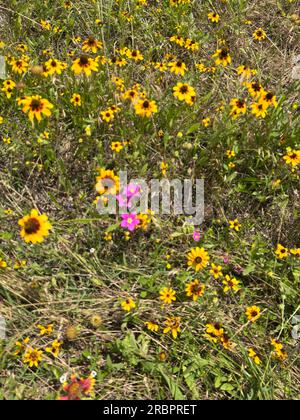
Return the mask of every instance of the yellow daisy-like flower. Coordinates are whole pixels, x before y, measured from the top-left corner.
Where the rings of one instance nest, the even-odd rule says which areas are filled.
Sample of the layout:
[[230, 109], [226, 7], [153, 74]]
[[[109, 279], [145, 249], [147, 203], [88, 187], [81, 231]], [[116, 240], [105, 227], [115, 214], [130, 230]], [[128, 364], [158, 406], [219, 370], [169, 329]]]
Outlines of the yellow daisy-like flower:
[[198, 298], [203, 296], [204, 294], [205, 289], [205, 285], [202, 284], [198, 281], [200, 280], [195, 280], [187, 285], [185, 290], [188, 297], [192, 297], [193, 301], [196, 301]]
[[171, 288], [164, 287], [160, 292], [160, 299], [166, 304], [170, 304], [174, 301], [176, 301], [176, 292]]
[[71, 69], [76, 75], [81, 75], [79, 74], [83, 73], [87, 76], [91, 76], [92, 72], [97, 72], [98, 70], [98, 64], [96, 60], [85, 55], [82, 56], [74, 60]]
[[217, 265], [213, 263], [212, 262], [211, 267], [210, 274], [212, 274], [212, 276], [216, 279], [221, 278], [219, 277], [223, 277], [222, 268], [222, 267]]
[[208, 254], [205, 250], [206, 249], [202, 248], [197, 247], [192, 249], [191, 250], [188, 255], [188, 266], [193, 267], [197, 272], [206, 267], [210, 259], [210, 258]]
[[121, 305], [124, 311], [129, 312], [136, 307], [136, 305], [134, 301], [132, 300], [134, 299], [129, 298], [126, 300], [121, 302]]
[[229, 228], [236, 231], [239, 231], [241, 227], [241, 225], [238, 220], [238, 219], [233, 220], [235, 221], [229, 221]]
[[70, 101], [75, 107], [80, 107], [82, 104], [81, 95], [76, 93], [74, 93]]
[[157, 323], [150, 321], [144, 323], [148, 330], [152, 332], [158, 332], [159, 328], [159, 325]]
[[240, 289], [239, 285], [240, 283], [236, 278], [232, 278], [228, 275], [227, 274], [225, 278], [223, 281], [224, 288], [223, 289], [224, 293], [228, 293], [230, 291], [238, 292]]
[[56, 358], [57, 358], [60, 352], [63, 342], [56, 339], [57, 340], [54, 340], [50, 347], [48, 347], [45, 349], [47, 353], [53, 354], [52, 355]]
[[61, 72], [67, 68], [67, 64], [58, 60], [53, 59], [49, 59], [44, 65], [46, 72], [49, 76], [50, 75], [58, 74], [59, 75], [63, 73]]
[[18, 223], [22, 228], [20, 235], [24, 239], [26, 243], [30, 242], [34, 244], [43, 242], [45, 237], [49, 236], [49, 231], [52, 227], [48, 220], [48, 218], [46, 214], [39, 215], [37, 210], [33, 209], [30, 214], [22, 218]]
[[96, 39], [92, 36], [91, 36], [86, 40], [84, 41], [82, 46], [82, 50], [87, 53], [88, 52], [97, 53], [98, 49], [102, 48], [103, 45], [102, 42]]
[[43, 326], [39, 324], [39, 325], [36, 326], [39, 328], [40, 331], [39, 334], [41, 336], [47, 335], [51, 335], [53, 331], [53, 324], [50, 324], [46, 326]]
[[267, 38], [267, 34], [266, 33], [262, 28], [258, 28], [253, 34], [253, 36], [254, 40], [261, 41]]
[[120, 182], [119, 177], [115, 175], [114, 171], [110, 170], [107, 170], [102, 168], [101, 170], [100, 168], [100, 174], [96, 178], [97, 183], [95, 188], [98, 193], [102, 195], [107, 194], [115, 195], [119, 192]]
[[261, 316], [261, 309], [257, 306], [254, 306], [246, 308], [246, 312], [245, 313], [249, 321], [253, 322], [253, 323], [257, 321]]
[[17, 103], [23, 107], [22, 111], [28, 114], [29, 119], [32, 123], [35, 117], [39, 122], [42, 120], [42, 116], [50, 117], [51, 115], [51, 110], [54, 106], [46, 99], [45, 99], [38, 95], [34, 96], [28, 96], [24, 98], [19, 99]]
[[215, 64], [218, 65], [222, 65], [225, 67], [230, 64], [231, 64], [232, 60], [228, 49], [226, 48], [220, 48], [222, 49], [218, 49], [214, 55], [211, 57], [215, 59]]
[[262, 362], [258, 355], [257, 354], [254, 350], [255, 349], [251, 348], [248, 351], [248, 356], [253, 360], [256, 365], [260, 365]]
[[286, 163], [291, 165], [295, 168], [299, 163], [300, 165], [300, 150], [293, 150], [293, 149], [289, 147], [285, 150], [287, 150], [287, 154], [282, 158], [284, 159]]
[[298, 249], [290, 249], [290, 253], [295, 256], [299, 261], [300, 259], [300, 248], [296, 248]]
[[220, 15], [215, 12], [212, 12], [208, 13], [208, 19], [213, 23], [218, 23], [220, 20]]
[[29, 348], [26, 352], [24, 356], [24, 363], [28, 364], [31, 367], [38, 367], [39, 363], [42, 361], [42, 357], [43, 351], [37, 349]]
[[12, 71], [15, 73], [20, 74], [20, 75], [27, 72], [29, 65], [27, 60], [25, 59], [17, 59], [13, 58], [10, 63], [12, 67]]
[[175, 74], [176, 75], [180, 75], [184, 76], [185, 72], [186, 72], [187, 68], [185, 63], [181, 61], [176, 61], [169, 63], [170, 71], [170, 72]]
[[7, 263], [0, 257], [0, 268], [4, 269], [5, 268], [7, 267]]
[[253, 104], [251, 104], [252, 111], [251, 111], [253, 115], [254, 115], [258, 118], [265, 118], [267, 115], [268, 108], [268, 104], [265, 102], [257, 102]]
[[134, 107], [136, 114], [142, 117], [146, 117], [149, 118], [151, 117], [153, 113], [157, 113], [158, 112], [158, 108], [155, 101], [151, 101], [146, 99], [144, 100], [139, 100], [134, 106]]
[[178, 335], [178, 331], [179, 333], [181, 331], [180, 324], [181, 318], [179, 317], [169, 317], [171, 318], [167, 318], [167, 319], [164, 323], [166, 327], [164, 328], [163, 333], [166, 334], [170, 332], [171, 332], [174, 339], [176, 339]]
[[284, 259], [288, 257], [288, 252], [289, 252], [287, 248], [286, 248], [280, 244], [278, 244], [275, 253], [278, 259]]
[[175, 97], [181, 101], [185, 101], [188, 105], [193, 105], [195, 101], [196, 96], [196, 92], [194, 88], [191, 86], [185, 83], [178, 83], [173, 89], [173, 93], [174, 97]]

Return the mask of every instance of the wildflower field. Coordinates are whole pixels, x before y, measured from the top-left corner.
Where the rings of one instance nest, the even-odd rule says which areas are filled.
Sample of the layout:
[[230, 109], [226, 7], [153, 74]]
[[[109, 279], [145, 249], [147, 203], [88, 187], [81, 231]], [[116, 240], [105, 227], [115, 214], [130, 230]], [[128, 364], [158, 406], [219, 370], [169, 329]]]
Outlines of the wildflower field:
[[[300, 1], [289, 0], [37, 0], [0, 0], [0, 399], [192, 400], [215, 399], [267, 400], [300, 399], [300, 190]], [[131, 182], [125, 190], [120, 185], [119, 171], [127, 171], [130, 180], [204, 179], [205, 197], [204, 222], [194, 226], [184, 214], [164, 215], [151, 210], [132, 212], [132, 202], [142, 191], [141, 185]], [[97, 208], [107, 206], [110, 196], [128, 210], [114, 215], [100, 214]]]

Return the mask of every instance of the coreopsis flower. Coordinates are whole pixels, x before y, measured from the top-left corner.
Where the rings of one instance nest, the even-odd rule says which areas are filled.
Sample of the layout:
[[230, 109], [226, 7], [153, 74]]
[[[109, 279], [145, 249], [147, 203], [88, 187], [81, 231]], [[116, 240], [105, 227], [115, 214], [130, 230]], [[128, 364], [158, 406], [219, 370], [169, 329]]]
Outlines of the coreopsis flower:
[[28, 348], [25, 353], [23, 361], [24, 363], [29, 365], [29, 367], [38, 367], [39, 364], [42, 360], [43, 351], [38, 349], [30, 348]]
[[21, 341], [16, 341], [15, 346], [16, 344], [16, 351], [14, 352], [14, 356], [16, 356], [20, 354], [25, 352], [28, 346], [30, 340], [29, 337], [27, 337]]
[[175, 97], [181, 101], [185, 101], [188, 105], [193, 105], [195, 101], [196, 96], [196, 92], [194, 88], [188, 84], [184, 83], [178, 83], [173, 89], [173, 93], [174, 97]]
[[110, 147], [112, 151], [117, 152], [115, 153], [120, 153], [121, 151], [124, 147], [124, 143], [118, 142], [112, 142]]
[[78, 58], [74, 60], [71, 69], [76, 75], [81, 75], [79, 74], [83, 73], [87, 76], [91, 76], [92, 72], [97, 72], [98, 70], [98, 65], [97, 61], [92, 58], [91, 58], [86, 55], [83, 55]]
[[66, 395], [60, 396], [58, 400], [81, 400], [81, 399], [91, 395], [93, 391], [95, 384], [95, 380], [92, 375], [86, 378], [77, 378], [76, 375], [72, 375], [69, 383], [65, 382], [63, 385], [63, 390]]
[[254, 40], [259, 41], [265, 40], [267, 38], [267, 34], [266, 33], [262, 28], [258, 28], [253, 34], [253, 36]]
[[159, 328], [159, 326], [156, 322], [150, 321], [146, 321], [148, 322], [144, 322], [144, 324], [147, 328], [149, 331], [154, 332], [158, 332]]
[[278, 244], [275, 253], [277, 257], [277, 258], [281, 260], [287, 258], [288, 256], [288, 254], [289, 250], [280, 244]]
[[229, 159], [233, 158], [237, 155], [236, 154], [235, 150], [230, 150], [230, 149], [226, 151], [226, 154]]
[[187, 68], [185, 63], [181, 61], [176, 61], [169, 63], [170, 71], [170, 72], [176, 74], [174, 75], [179, 75], [184, 76], [185, 72], [186, 72]]
[[193, 301], [196, 301], [198, 298], [203, 296], [204, 294], [205, 289], [205, 285], [200, 283], [199, 280], [195, 280], [193, 281], [187, 285], [185, 290], [188, 297], [192, 297]]
[[106, 194], [112, 195], [116, 195], [118, 193], [120, 185], [120, 181], [119, 177], [115, 175], [114, 171], [110, 170], [107, 170], [103, 168], [99, 170], [99, 176], [96, 177], [96, 182], [97, 182], [95, 187], [97, 192], [101, 195]]
[[171, 317], [167, 318], [165, 322], [164, 321], [165, 327], [163, 331], [164, 334], [168, 334], [170, 331], [174, 339], [176, 339], [178, 335], [179, 331], [180, 333], [181, 331], [180, 323], [181, 319], [180, 317]]
[[25, 96], [25, 97], [18, 100], [18, 104], [24, 107], [23, 108], [22, 110], [24, 113], [28, 113], [28, 114], [29, 119], [32, 123], [35, 118], [40, 122], [42, 120], [42, 116], [50, 117], [51, 115], [51, 110], [54, 106], [46, 99], [45, 99], [38, 95], [34, 95], [36, 96]]
[[239, 231], [241, 227], [241, 225], [238, 220], [239, 219], [236, 219], [232, 221], [229, 221], [229, 228], [236, 231]]
[[220, 279], [218, 278], [223, 277], [222, 268], [222, 267], [217, 265], [213, 263], [212, 262], [211, 267], [210, 274], [216, 279]]
[[172, 304], [173, 301], [176, 301], [176, 292], [171, 288], [164, 287], [160, 292], [160, 299], [164, 302], [162, 303], [168, 304]]
[[48, 324], [50, 325], [44, 326], [39, 324], [39, 325], [36, 326], [39, 328], [40, 331], [39, 334], [41, 336], [47, 335], [51, 335], [53, 332], [53, 324]]
[[146, 99], [144, 100], [139, 100], [134, 106], [135, 111], [137, 115], [142, 117], [146, 117], [148, 118], [152, 116], [153, 114], [158, 112], [158, 108], [155, 101], [151, 101]]
[[48, 220], [48, 216], [45, 214], [39, 215], [37, 210], [33, 209], [30, 214], [23, 217], [18, 223], [22, 227], [20, 235], [24, 239], [26, 243], [30, 242], [34, 244], [43, 242], [45, 237], [49, 236], [49, 231], [52, 227]]
[[257, 306], [253, 306], [251, 307], [247, 307], [245, 313], [247, 317], [247, 319], [253, 323], [255, 323], [261, 316], [261, 309]]
[[219, 66], [220, 65], [224, 66], [225, 67], [230, 64], [231, 64], [232, 60], [228, 48], [220, 48], [222, 49], [218, 49], [214, 55], [211, 57], [215, 59], [215, 64]]
[[232, 278], [228, 275], [227, 274], [225, 278], [223, 281], [224, 288], [223, 289], [224, 293], [228, 293], [229, 291], [238, 292], [240, 289], [239, 285], [240, 283], [236, 278]]
[[255, 349], [251, 348], [248, 350], [248, 354], [249, 358], [253, 360], [256, 365], [260, 365], [262, 362], [258, 355], [257, 354], [254, 350]]
[[49, 59], [44, 65], [45, 69], [47, 74], [50, 75], [58, 74], [58, 75], [62, 74], [63, 70], [64, 70], [67, 68], [67, 64], [58, 60], [54, 59]]
[[103, 46], [102, 42], [96, 39], [95, 37], [91, 36], [83, 42], [82, 49], [85, 53], [91, 52], [93, 53], [97, 53], [98, 49], [101, 49]]
[[188, 266], [189, 266], [195, 269], [195, 271], [199, 271], [207, 266], [208, 263], [210, 258], [208, 254], [205, 250], [206, 249], [202, 248], [197, 247], [192, 249], [191, 250], [188, 255]]
[[121, 306], [124, 311], [129, 312], [136, 307], [136, 305], [132, 298], [129, 298], [121, 302]]
[[62, 341], [56, 340], [54, 340], [51, 345], [51, 347], [47, 347], [45, 350], [47, 351], [45, 352], [52, 354], [56, 359], [61, 351]]
[[70, 101], [75, 107], [80, 107], [82, 104], [81, 95], [77, 93], [74, 93]]

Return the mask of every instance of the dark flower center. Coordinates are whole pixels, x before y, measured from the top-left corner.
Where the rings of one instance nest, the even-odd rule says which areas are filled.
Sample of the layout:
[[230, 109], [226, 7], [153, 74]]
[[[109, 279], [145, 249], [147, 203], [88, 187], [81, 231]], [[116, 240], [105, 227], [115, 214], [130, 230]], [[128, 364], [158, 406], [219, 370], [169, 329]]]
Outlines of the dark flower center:
[[40, 111], [42, 109], [42, 105], [40, 101], [36, 99], [33, 99], [30, 105], [31, 110], [34, 111]]
[[184, 94], [188, 93], [188, 87], [185, 85], [181, 87], [180, 90], [181, 93]]
[[80, 65], [83, 66], [87, 66], [89, 63], [89, 58], [86, 56], [81, 56], [79, 62]]
[[26, 234], [34, 234], [38, 232], [40, 228], [40, 224], [38, 220], [34, 218], [31, 218], [25, 223], [25, 227], [24, 227]]

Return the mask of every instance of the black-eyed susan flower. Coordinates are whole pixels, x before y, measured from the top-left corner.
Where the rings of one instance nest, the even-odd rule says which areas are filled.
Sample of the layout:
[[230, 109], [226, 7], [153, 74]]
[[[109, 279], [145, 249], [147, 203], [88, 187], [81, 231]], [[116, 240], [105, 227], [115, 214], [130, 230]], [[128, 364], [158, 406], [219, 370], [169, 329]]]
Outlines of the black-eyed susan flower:
[[259, 41], [265, 40], [267, 38], [267, 34], [266, 33], [262, 28], [258, 28], [253, 34], [253, 36], [254, 40]]
[[112, 142], [110, 147], [112, 151], [117, 152], [115, 153], [120, 153], [123, 148], [124, 148], [124, 144], [120, 142]]
[[227, 293], [231, 291], [236, 292], [238, 292], [240, 289], [239, 284], [240, 286], [240, 282], [235, 278], [228, 275], [226, 275], [224, 280], [223, 281], [224, 288], [223, 289], [224, 293]]
[[255, 323], [261, 316], [261, 309], [257, 306], [250, 306], [252, 307], [247, 307], [246, 310], [245, 314], [246, 314], [248, 321], [250, 321], [253, 323]]
[[277, 108], [278, 106], [277, 98], [276, 97], [273, 93], [269, 91], [270, 92], [263, 92], [261, 97], [260, 100], [261, 103], [265, 103], [269, 106], [274, 106], [274, 108]]
[[43, 351], [38, 349], [30, 348], [28, 348], [25, 353], [24, 356], [23, 362], [26, 364], [28, 364], [30, 368], [34, 367], [38, 367], [39, 364], [42, 360]]
[[129, 312], [136, 307], [136, 305], [132, 298], [129, 298], [121, 302], [121, 306], [124, 311]]
[[98, 49], [101, 49], [103, 45], [101, 41], [97, 40], [94, 36], [91, 36], [83, 42], [82, 49], [85, 53], [91, 52], [93, 53], [97, 53]]
[[192, 249], [191, 250], [188, 255], [188, 266], [192, 267], [197, 272], [203, 269], [207, 266], [210, 259], [210, 258], [206, 250], [202, 248], [197, 247]]
[[23, 58], [17, 59], [13, 58], [10, 63], [11, 67], [12, 65], [12, 70], [13, 72], [21, 75], [27, 72], [29, 66], [28, 61], [28, 59]]
[[29, 119], [32, 123], [35, 118], [40, 122], [42, 120], [42, 116], [50, 117], [51, 115], [51, 110], [54, 106], [46, 99], [45, 99], [38, 95], [34, 95], [36, 96], [27, 96], [18, 100], [18, 104], [24, 107], [23, 108], [22, 110], [24, 113], [28, 113], [28, 114]]
[[231, 64], [232, 60], [229, 50], [225, 46], [225, 48], [218, 49], [212, 57], [213, 58], [215, 59], [215, 63], [217, 66], [221, 65], [225, 67], [230, 64]]
[[178, 333], [181, 332], [181, 325], [180, 327], [181, 318], [179, 317], [170, 317], [168, 318], [167, 318], [165, 322], [164, 321], [165, 327], [163, 331], [164, 334], [168, 334], [170, 331], [172, 335], [175, 340], [178, 336]]
[[65, 70], [67, 68], [67, 64], [61, 61], [54, 59], [49, 59], [44, 65], [47, 73], [48, 75], [52, 75], [56, 74], [61, 75], [64, 69]]
[[285, 160], [286, 164], [290, 165], [294, 168], [298, 165], [300, 164], [300, 150], [296, 150], [289, 147], [286, 150], [286, 155], [282, 158]]
[[18, 223], [22, 228], [20, 233], [21, 237], [25, 240], [26, 244], [30, 242], [34, 244], [43, 242], [45, 237], [49, 236], [49, 231], [52, 227], [48, 220], [48, 216], [45, 214], [39, 215], [37, 210], [33, 209], [30, 214], [22, 218]]
[[155, 101], [146, 99], [144, 100], [139, 100], [134, 106], [135, 111], [138, 116], [150, 118], [153, 114], [158, 112], [158, 108]]
[[200, 283], [199, 280], [195, 280], [193, 281], [187, 285], [185, 290], [188, 297], [192, 297], [193, 301], [196, 301], [198, 298], [203, 296], [205, 291], [205, 285]]
[[245, 79], [249, 79], [252, 76], [253, 72], [250, 67], [243, 65], [239, 65], [236, 70], [238, 75]]
[[175, 97], [181, 101], [185, 101], [188, 105], [193, 105], [195, 101], [196, 96], [196, 92], [194, 88], [188, 84], [184, 83], [178, 83], [173, 89], [173, 93], [174, 97]]
[[81, 75], [79, 74], [83, 73], [87, 76], [91, 76], [92, 72], [97, 72], [98, 70], [98, 65], [97, 61], [92, 58], [87, 56], [88, 55], [83, 55], [78, 58], [74, 60], [71, 69], [76, 75]]
[[290, 251], [291, 255], [295, 256], [299, 261], [300, 259], [300, 248], [295, 248], [297, 249], [290, 249]]
[[251, 82], [246, 82], [245, 85], [247, 87], [248, 91], [253, 98], [260, 98], [265, 92], [265, 91], [263, 87], [259, 82], [255, 81]]
[[209, 13], [208, 14], [208, 19], [213, 23], [217, 23], [219, 22], [221, 18], [220, 15], [215, 12], [211, 12]]
[[164, 304], [172, 304], [173, 301], [176, 301], [176, 292], [171, 288], [164, 287], [160, 292], [160, 300], [162, 300]]
[[72, 96], [72, 97], [70, 101], [75, 107], [79, 107], [83, 104], [82, 103], [81, 95], [77, 93], [74, 93]]
[[229, 228], [236, 231], [239, 231], [241, 227], [241, 224], [240, 224], [238, 219], [236, 219], [232, 221], [229, 221]]
[[176, 74], [174, 75], [179, 75], [184, 76], [185, 72], [186, 72], [187, 68], [186, 64], [183, 61], [179, 60], [177, 61], [176, 61], [169, 63], [170, 72]]
[[231, 116], [235, 119], [239, 116], [247, 113], [247, 105], [245, 100], [243, 99], [242, 99], [235, 98], [231, 100]]
[[257, 102], [252, 104], [251, 103], [252, 114], [256, 116], [258, 118], [266, 118], [268, 109], [268, 104], [265, 102]]
[[285, 259], [289, 256], [288, 255], [289, 250], [280, 244], [278, 244], [275, 253], [278, 259]]
[[220, 279], [218, 278], [223, 277], [222, 268], [222, 267], [213, 263], [212, 262], [211, 267], [210, 274], [216, 279]]

